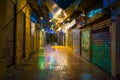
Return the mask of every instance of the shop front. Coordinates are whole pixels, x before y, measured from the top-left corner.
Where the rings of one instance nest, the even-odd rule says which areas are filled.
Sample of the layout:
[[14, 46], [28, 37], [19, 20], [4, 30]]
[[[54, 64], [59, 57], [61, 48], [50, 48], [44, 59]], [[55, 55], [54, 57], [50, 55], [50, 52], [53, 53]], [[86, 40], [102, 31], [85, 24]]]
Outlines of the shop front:
[[31, 28], [30, 32], [31, 30], [30, 34], [31, 32], [30, 39], [31, 37], [30, 42], [31, 40], [30, 45], [30, 52], [33, 53], [34, 51], [34, 33], [35, 27], [35, 23], [31, 21]]
[[66, 43], [66, 47], [69, 47], [67, 48], [73, 49], [73, 42], [72, 35], [73, 37], [72, 33], [72, 30], [68, 30], [66, 33], [66, 41], [65, 39]]
[[97, 23], [96, 23], [92, 25], [92, 30], [91, 41], [92, 39], [91, 43], [92, 41], [91, 48], [92, 53], [91, 58], [91, 62], [96, 65], [108, 72], [111, 73], [111, 39], [110, 24], [110, 19], [107, 19], [102, 21]]
[[89, 61], [90, 61], [90, 54], [91, 56], [90, 51], [90, 26], [86, 26], [88, 27], [81, 29], [81, 56], [85, 59]]
[[80, 29], [76, 28], [72, 30], [73, 40], [73, 51], [80, 55]]

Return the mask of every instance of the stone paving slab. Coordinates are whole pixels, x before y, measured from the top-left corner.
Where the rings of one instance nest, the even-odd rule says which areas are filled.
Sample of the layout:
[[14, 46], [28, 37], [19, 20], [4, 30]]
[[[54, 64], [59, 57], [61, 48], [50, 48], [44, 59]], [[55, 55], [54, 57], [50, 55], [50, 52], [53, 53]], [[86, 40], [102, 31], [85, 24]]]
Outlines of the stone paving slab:
[[10, 67], [7, 71], [6, 77], [2, 80], [115, 80], [107, 73], [101, 70], [90, 63], [85, 61], [81, 59], [79, 55], [77, 55], [71, 50], [67, 48], [60, 46], [60, 47], [58, 46], [54, 47], [50, 46], [46, 46], [45, 48], [45, 52], [44, 50], [37, 51], [39, 52], [33, 54], [29, 60], [25, 61], [22, 62], [20, 66], [16, 68], [17, 67]]

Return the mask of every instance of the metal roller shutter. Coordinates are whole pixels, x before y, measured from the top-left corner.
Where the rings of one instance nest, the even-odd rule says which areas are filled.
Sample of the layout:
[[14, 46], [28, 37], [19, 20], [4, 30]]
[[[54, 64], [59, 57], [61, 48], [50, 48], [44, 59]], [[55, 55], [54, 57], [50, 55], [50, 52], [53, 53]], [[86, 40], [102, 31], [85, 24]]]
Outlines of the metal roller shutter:
[[104, 21], [99, 23], [95, 25], [93, 25], [92, 34], [92, 43], [91, 47], [92, 53], [91, 59], [92, 63], [96, 64], [98, 66], [108, 72], [111, 73], [111, 40], [110, 29], [109, 25], [110, 27], [110, 20], [106, 20]]
[[90, 59], [91, 54], [90, 53], [90, 26], [88, 26], [88, 27], [81, 30], [81, 56], [87, 60], [89, 61]]
[[72, 33], [73, 37], [73, 51], [77, 53], [78, 54], [80, 54], [80, 29], [79, 29], [75, 28], [77, 29], [73, 29]]

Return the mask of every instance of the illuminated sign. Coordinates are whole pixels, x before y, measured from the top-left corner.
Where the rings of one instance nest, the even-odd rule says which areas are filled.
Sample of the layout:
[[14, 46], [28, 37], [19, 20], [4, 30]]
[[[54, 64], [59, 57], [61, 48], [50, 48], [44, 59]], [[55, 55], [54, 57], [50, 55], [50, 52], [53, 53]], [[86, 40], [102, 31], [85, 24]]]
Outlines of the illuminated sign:
[[97, 9], [93, 10], [88, 13], [87, 17], [91, 18], [92, 17], [98, 13], [102, 12], [102, 8]]
[[76, 20], [77, 24], [77, 27], [81, 27], [85, 25], [85, 16], [81, 16], [80, 18]]
[[75, 25], [76, 24], [76, 20], [74, 19], [75, 20], [71, 20], [73, 21], [69, 24], [71, 27]]

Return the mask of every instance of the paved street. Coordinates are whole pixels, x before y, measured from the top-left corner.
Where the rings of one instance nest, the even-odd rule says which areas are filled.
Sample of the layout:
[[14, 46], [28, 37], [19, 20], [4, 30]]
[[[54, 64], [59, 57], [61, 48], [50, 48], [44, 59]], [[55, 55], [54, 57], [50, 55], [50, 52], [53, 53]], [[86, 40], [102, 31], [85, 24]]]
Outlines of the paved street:
[[34, 53], [30, 59], [26, 61], [25, 60], [21, 63], [20, 67], [14, 67], [8, 68], [8, 71], [6, 76], [4, 80], [114, 80], [111, 76], [101, 70], [90, 63], [82, 59], [76, 54], [72, 52], [73, 51], [69, 49], [61, 46], [53, 46], [49, 45], [44, 48], [46, 49], [42, 49], [36, 53]]

